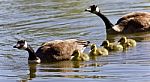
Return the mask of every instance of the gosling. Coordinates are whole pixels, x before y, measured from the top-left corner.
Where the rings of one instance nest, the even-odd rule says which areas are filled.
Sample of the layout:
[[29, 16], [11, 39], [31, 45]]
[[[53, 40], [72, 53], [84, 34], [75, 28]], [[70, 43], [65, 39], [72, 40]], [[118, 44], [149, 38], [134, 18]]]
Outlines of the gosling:
[[123, 51], [123, 46], [119, 44], [111, 43], [107, 40], [106, 40], [102, 42], [101, 46], [102, 46], [108, 50], [109, 51]]
[[126, 49], [130, 47], [135, 47], [136, 45], [136, 41], [133, 39], [126, 39], [128, 38], [124, 36], [117, 42], [121, 42], [119, 43], [124, 47], [122, 48]]
[[83, 53], [78, 50], [74, 50], [73, 54], [71, 55], [74, 56], [70, 59], [73, 61], [89, 61], [90, 58], [89, 57], [87, 54]]
[[91, 49], [89, 55], [93, 56], [102, 55], [108, 55], [108, 50], [102, 47], [101, 48], [97, 48], [96, 44], [92, 44], [91, 47]]

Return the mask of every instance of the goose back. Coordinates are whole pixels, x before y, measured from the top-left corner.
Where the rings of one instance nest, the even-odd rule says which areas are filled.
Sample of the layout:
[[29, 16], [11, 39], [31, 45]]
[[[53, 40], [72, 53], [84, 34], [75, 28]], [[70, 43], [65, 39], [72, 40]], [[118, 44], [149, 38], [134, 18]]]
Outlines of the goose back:
[[37, 56], [42, 60], [49, 61], [55, 61], [64, 60], [68, 60], [70, 59], [72, 54], [74, 50], [78, 50], [82, 52], [83, 52], [86, 46], [88, 46], [89, 42], [89, 41], [80, 40], [74, 39], [70, 39], [66, 40], [60, 40], [50, 41], [42, 44], [40, 48], [36, 51]]
[[127, 33], [140, 32], [150, 31], [150, 13], [148, 12], [132, 12], [134, 13], [130, 13], [123, 16], [117, 21], [116, 25], [113, 26], [115, 27], [112, 27], [113, 29], [119, 32]]

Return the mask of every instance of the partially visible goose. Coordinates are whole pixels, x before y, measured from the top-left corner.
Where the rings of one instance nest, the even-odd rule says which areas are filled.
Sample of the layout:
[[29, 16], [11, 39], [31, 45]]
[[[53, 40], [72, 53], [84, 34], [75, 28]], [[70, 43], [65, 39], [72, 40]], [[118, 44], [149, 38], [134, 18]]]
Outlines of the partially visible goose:
[[108, 50], [109, 51], [123, 51], [123, 46], [119, 44], [113, 43], [111, 43], [107, 40], [106, 40], [102, 42], [101, 46], [102, 46]]
[[81, 52], [78, 50], [74, 50], [73, 54], [71, 55], [74, 56], [70, 59], [73, 61], [89, 61], [90, 58], [89, 58], [88, 54], [86, 54], [82, 52]]
[[103, 14], [102, 14], [100, 10], [96, 5], [93, 5], [91, 6], [87, 9], [84, 11], [87, 11], [97, 15], [104, 21], [106, 28], [106, 32], [110, 34], [123, 33], [130, 33], [141, 32], [150, 31], [150, 12], [133, 12], [125, 15], [120, 18], [114, 26], [109, 19]]
[[101, 48], [97, 48], [96, 44], [92, 44], [91, 47], [91, 49], [89, 55], [93, 56], [100, 55], [108, 55], [108, 50], [102, 47]]
[[136, 41], [133, 39], [126, 39], [128, 38], [124, 36], [122, 37], [121, 38], [118, 42], [120, 42], [120, 43], [124, 48], [125, 49], [126, 49], [130, 47], [135, 47], [136, 45]]
[[90, 42], [88, 41], [73, 39], [68, 39], [66, 40], [57, 40], [46, 42], [41, 45], [36, 52], [33, 49], [25, 40], [19, 40], [15, 46], [13, 47], [15, 48], [22, 49], [28, 51], [29, 55], [28, 59], [30, 64], [30, 62], [38, 63], [43, 62], [59, 61], [64, 60], [68, 60], [70, 59], [73, 52], [73, 51], [77, 49], [78, 50], [81, 52], [83, 52], [86, 47], [87, 47]]

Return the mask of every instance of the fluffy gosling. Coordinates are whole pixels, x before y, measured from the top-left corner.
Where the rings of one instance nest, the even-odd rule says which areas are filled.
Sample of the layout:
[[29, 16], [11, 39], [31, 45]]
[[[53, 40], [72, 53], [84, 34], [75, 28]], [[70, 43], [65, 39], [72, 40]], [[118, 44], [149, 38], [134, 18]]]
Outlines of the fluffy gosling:
[[108, 50], [102, 47], [101, 48], [97, 48], [96, 44], [92, 44], [91, 47], [91, 49], [89, 55], [93, 56], [100, 55], [108, 55]]
[[101, 46], [102, 46], [108, 50], [109, 51], [123, 51], [123, 46], [119, 44], [111, 43], [107, 40], [106, 40], [102, 42]]
[[119, 43], [124, 47], [122, 48], [126, 49], [130, 47], [135, 47], [136, 45], [136, 41], [133, 39], [126, 39], [128, 38], [124, 36], [117, 42], [121, 42]]
[[88, 55], [84, 53], [82, 53], [78, 50], [74, 50], [73, 54], [71, 55], [74, 56], [70, 59], [73, 61], [89, 61], [89, 59], [90, 59]]

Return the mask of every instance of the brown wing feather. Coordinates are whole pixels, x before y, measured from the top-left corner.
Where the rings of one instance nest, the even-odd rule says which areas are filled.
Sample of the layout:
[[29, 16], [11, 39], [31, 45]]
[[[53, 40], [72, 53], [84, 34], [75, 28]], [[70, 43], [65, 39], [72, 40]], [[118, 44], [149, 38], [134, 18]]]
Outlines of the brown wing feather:
[[123, 16], [117, 21], [117, 25], [118, 24], [122, 21], [130, 19], [138, 18], [143, 19], [149, 19], [150, 21], [150, 13], [148, 12], [132, 12], [134, 13], [130, 13]]
[[123, 27], [124, 30], [123, 30], [126, 34], [126, 32], [130, 33], [134, 32], [138, 32], [142, 31], [140, 32], [144, 31], [142, 32], [149, 30], [150, 30], [150, 13], [146, 12], [133, 12], [135, 13], [131, 13], [124, 16], [120, 19], [118, 20], [117, 24], [121, 26], [123, 26]]

